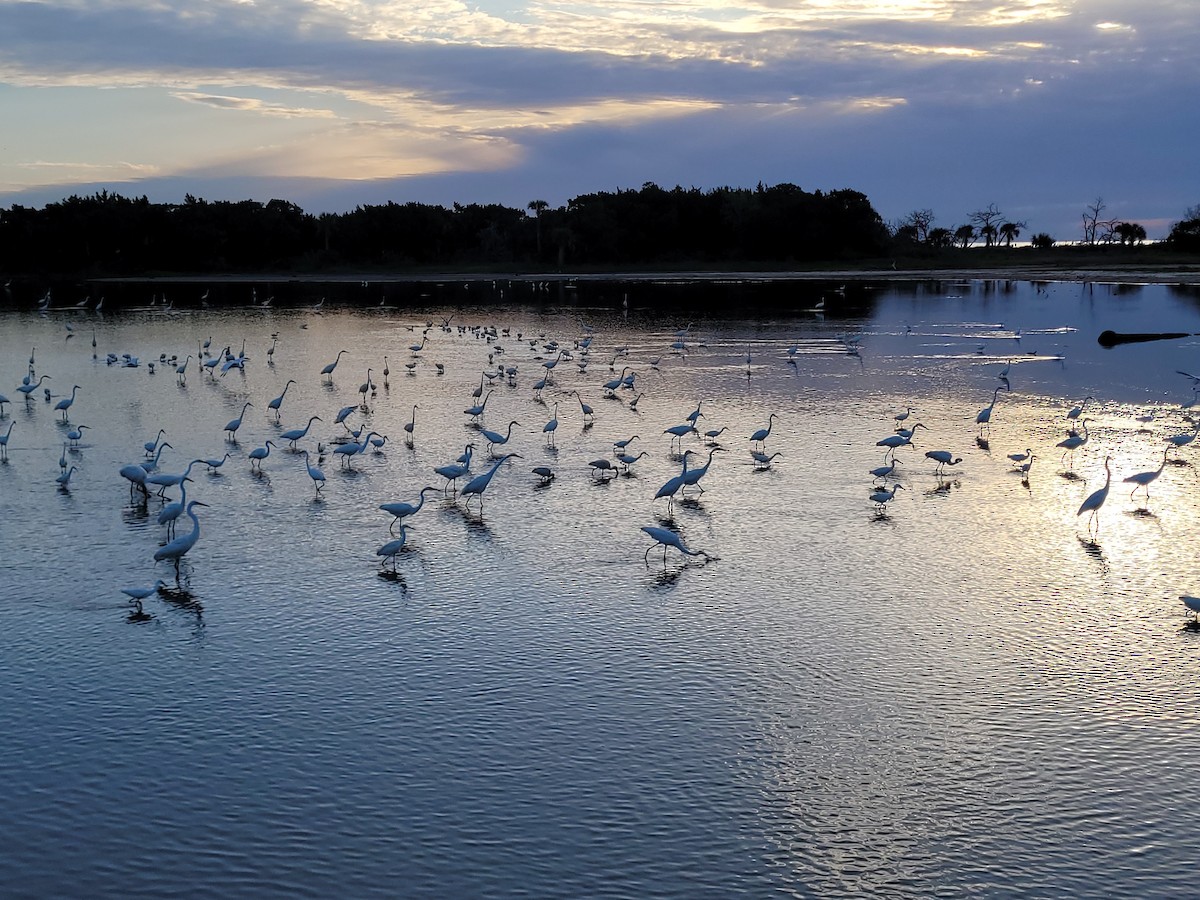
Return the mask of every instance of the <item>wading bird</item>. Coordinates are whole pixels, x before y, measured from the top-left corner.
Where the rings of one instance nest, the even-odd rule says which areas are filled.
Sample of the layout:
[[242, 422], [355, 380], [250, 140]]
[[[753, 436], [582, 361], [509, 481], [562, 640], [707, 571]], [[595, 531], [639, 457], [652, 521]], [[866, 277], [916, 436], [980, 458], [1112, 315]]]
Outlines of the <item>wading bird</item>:
[[1139, 488], [1144, 489], [1146, 502], [1149, 502], [1149, 485], [1157, 479], [1164, 471], [1168, 455], [1171, 448], [1167, 447], [1163, 452], [1163, 459], [1158, 469], [1140, 472], [1124, 478], [1122, 482], [1134, 485], [1130, 495], [1131, 502]]
[[949, 451], [943, 450], [934, 450], [925, 452], [925, 457], [936, 462], [935, 474], [941, 475], [944, 471], [945, 467], [957, 465], [962, 462], [962, 459], [953, 457]]
[[1111, 456], [1107, 456], [1104, 465], [1106, 473], [1105, 485], [1095, 491], [1084, 500], [1077, 512], [1077, 516], [1089, 512], [1088, 525], [1089, 530], [1098, 517], [1099, 511], [1107, 499], [1111, 481], [1111, 470], [1109, 466]]
[[477, 476], [467, 483], [459, 494], [466, 499], [466, 504], [469, 508], [471, 496], [477, 497], [482, 511], [483, 494], [494, 476], [504, 462], [511, 458], [523, 458], [517, 453], [508, 453], [496, 459], [491, 468], [487, 471]]
[[190, 533], [174, 539], [155, 552], [153, 557], [155, 561], [170, 560], [174, 562], [177, 578], [179, 573], [179, 567], [182, 557], [188, 553], [198, 541], [200, 534], [200, 524], [193, 507], [209, 505], [197, 500], [191, 500], [187, 506], [184, 513], [193, 521], [193, 527]]
[[648, 554], [659, 546], [663, 546], [663, 559], [665, 568], [668, 548], [673, 547], [688, 556], [702, 556], [707, 560], [714, 558], [704, 550], [688, 548], [683, 542], [682, 538], [678, 533], [659, 526], [642, 526], [641, 530], [655, 541], [646, 551], [645, 560], [648, 567]]
[[381, 504], [380, 509], [394, 516], [393, 520], [389, 527], [389, 531], [406, 517], [416, 514], [424, 505], [426, 493], [437, 490], [432, 486], [426, 486], [421, 489], [417, 503], [399, 502], [392, 502]]

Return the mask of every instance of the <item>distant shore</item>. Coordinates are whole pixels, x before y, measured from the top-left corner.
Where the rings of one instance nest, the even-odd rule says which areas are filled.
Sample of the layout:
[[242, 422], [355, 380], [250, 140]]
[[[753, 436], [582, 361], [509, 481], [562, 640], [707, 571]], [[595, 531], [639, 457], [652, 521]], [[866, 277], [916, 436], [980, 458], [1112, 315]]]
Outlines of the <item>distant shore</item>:
[[848, 268], [769, 270], [753, 269], [719, 270], [702, 269], [583, 271], [523, 271], [349, 272], [326, 273], [306, 272], [242, 273], [175, 275], [163, 274], [85, 279], [90, 283], [169, 283], [173, 284], [266, 283], [318, 283], [341, 284], [435, 283], [445, 281], [626, 281], [635, 282], [671, 280], [706, 281], [755, 280], [761, 281], [992, 280], [1053, 281], [1115, 283], [1125, 284], [1156, 283], [1200, 285], [1200, 268], [1199, 264], [1150, 267], [1127, 265], [1071, 267], [1027, 265], [939, 268]]

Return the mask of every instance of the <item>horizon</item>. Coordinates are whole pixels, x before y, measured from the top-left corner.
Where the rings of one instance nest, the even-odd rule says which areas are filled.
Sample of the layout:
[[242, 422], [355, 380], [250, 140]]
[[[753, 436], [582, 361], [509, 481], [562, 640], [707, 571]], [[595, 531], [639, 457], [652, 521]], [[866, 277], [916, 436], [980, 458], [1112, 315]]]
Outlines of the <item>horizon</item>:
[[444, 3], [413, 10], [318, 1], [270, 6], [222, 0], [202, 7], [114, 2], [89, 9], [59, 1], [6, 4], [0, 107], [7, 125], [0, 156], [0, 206], [40, 206], [103, 190], [173, 204], [190, 194], [211, 202], [284, 199], [315, 215], [395, 202], [563, 206], [571, 197], [655, 185], [710, 190], [789, 182], [807, 191], [857, 190], [892, 224], [914, 210], [933, 209], [935, 226], [953, 228], [993, 202], [1007, 219], [1065, 242], [1079, 239], [1086, 207], [1103, 197], [1104, 217], [1140, 223], [1157, 240], [1200, 199], [1200, 174], [1192, 164], [1200, 118], [1179, 113], [1193, 106], [1200, 74], [1193, 50], [1200, 24], [1186, 0], [1150, 0], [1134, 8], [1109, 0], [1022, 0], [1002, 9], [982, 0], [840, 0], [798, 7], [758, 3], [643, 5]]

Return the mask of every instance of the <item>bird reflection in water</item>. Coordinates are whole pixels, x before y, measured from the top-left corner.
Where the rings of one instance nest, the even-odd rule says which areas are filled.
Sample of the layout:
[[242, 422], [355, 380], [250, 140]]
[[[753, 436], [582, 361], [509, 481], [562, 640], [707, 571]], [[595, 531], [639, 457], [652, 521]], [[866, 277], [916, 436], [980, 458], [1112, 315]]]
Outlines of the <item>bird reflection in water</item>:
[[1102, 575], [1107, 576], [1110, 570], [1109, 564], [1104, 554], [1103, 549], [1099, 542], [1093, 538], [1088, 538], [1083, 536], [1077, 535], [1077, 539], [1087, 555], [1098, 562], [1100, 566]]
[[150, 613], [144, 611], [141, 599], [133, 599], [130, 604], [134, 607], [127, 617], [127, 621], [134, 623], [146, 622], [151, 620], [155, 617]]

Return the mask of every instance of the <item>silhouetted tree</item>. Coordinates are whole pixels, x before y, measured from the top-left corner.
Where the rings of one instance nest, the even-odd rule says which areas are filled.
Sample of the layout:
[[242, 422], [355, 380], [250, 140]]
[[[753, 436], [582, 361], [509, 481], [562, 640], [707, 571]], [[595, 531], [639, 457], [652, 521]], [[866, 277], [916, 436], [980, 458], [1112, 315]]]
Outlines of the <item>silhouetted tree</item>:
[[1200, 252], [1200, 204], [1187, 209], [1182, 220], [1173, 224], [1166, 241], [1173, 249]]
[[1113, 229], [1115, 235], [1120, 244], [1130, 246], [1141, 243], [1146, 239], [1147, 235], [1145, 228], [1141, 225], [1137, 223], [1125, 222], [1119, 222]]
[[997, 225], [1004, 217], [994, 203], [990, 203], [986, 208], [974, 211], [969, 215], [969, 220], [978, 230], [978, 235], [984, 238], [986, 246], [990, 247], [995, 241], [997, 234]]
[[1039, 232], [1032, 237], [1030, 242], [1033, 247], [1039, 249], [1048, 249], [1054, 246], [1055, 242], [1054, 238], [1047, 233], [1043, 232]]
[[966, 224], [959, 226], [953, 233], [954, 241], [960, 248], [965, 249], [971, 246], [977, 238], [977, 233], [975, 228], [970, 224]]
[[1006, 222], [1001, 224], [998, 230], [999, 238], [1006, 246], [1011, 248], [1012, 243], [1020, 236], [1021, 230], [1026, 224], [1023, 222]]

